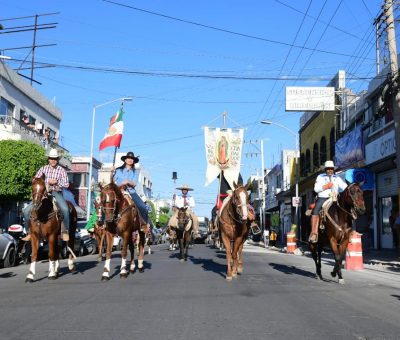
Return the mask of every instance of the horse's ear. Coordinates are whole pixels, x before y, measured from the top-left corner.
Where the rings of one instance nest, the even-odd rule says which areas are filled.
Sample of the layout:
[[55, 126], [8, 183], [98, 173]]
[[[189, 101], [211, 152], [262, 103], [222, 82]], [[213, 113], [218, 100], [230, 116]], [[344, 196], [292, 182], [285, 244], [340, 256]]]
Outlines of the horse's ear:
[[234, 189], [237, 189], [238, 186], [234, 180], [233, 183]]
[[357, 184], [361, 187], [360, 188], [365, 184], [365, 181], [362, 181]]
[[349, 185], [351, 184], [346, 178], [345, 181], [348, 186]]
[[46, 177], [45, 175], [44, 172], [41, 177], [41, 178], [44, 182]]
[[103, 190], [103, 186], [101, 182], [98, 183], [98, 184], [100, 191]]

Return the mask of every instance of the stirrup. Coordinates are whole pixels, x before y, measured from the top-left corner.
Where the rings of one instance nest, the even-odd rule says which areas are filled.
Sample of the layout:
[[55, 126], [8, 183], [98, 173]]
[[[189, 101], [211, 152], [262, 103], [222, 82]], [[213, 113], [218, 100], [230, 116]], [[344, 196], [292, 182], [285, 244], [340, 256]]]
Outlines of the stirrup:
[[[318, 243], [318, 234], [312, 232], [309, 237], [308, 242], [316, 244], [314, 243]], [[316, 237], [313, 237], [314, 236]]]

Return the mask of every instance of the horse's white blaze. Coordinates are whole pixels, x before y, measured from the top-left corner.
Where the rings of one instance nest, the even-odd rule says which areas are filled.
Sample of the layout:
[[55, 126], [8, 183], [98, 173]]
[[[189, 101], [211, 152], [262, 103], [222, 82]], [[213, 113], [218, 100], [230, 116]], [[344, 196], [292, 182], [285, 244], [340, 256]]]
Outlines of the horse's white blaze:
[[243, 220], [247, 220], [248, 212], [247, 205], [246, 194], [243, 192], [242, 191], [239, 195], [241, 203], [241, 207], [242, 211]]
[[138, 268], [143, 268], [143, 264], [144, 260], [143, 259], [139, 259], [138, 262]]
[[108, 193], [106, 195], [106, 203], [109, 203], [110, 201], [110, 197]]
[[71, 258], [69, 258], [68, 261], [68, 267], [71, 271], [74, 267], [74, 260]]

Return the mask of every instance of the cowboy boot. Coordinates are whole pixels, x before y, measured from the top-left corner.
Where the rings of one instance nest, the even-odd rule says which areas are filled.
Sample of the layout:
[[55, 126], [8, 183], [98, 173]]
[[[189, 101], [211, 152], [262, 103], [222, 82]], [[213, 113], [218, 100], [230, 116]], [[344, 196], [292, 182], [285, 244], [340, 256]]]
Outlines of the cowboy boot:
[[308, 242], [309, 241], [311, 243], [317, 243], [318, 241], [318, 231], [319, 219], [319, 215], [312, 215], [311, 218], [311, 231]]

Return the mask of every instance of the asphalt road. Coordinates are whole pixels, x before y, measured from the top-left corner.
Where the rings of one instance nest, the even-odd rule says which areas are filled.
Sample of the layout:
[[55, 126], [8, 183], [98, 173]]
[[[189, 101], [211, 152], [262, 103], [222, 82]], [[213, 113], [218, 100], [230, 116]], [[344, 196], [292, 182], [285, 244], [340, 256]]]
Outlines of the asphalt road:
[[37, 267], [36, 282], [29, 284], [24, 282], [28, 269], [26, 265], [0, 270], [0, 284], [1, 310], [0, 339], [181, 339], [400, 339], [400, 274], [366, 270], [359, 272], [343, 272], [346, 284], [340, 285], [329, 277], [330, 264], [324, 263], [323, 267], [324, 281], [315, 280], [313, 261], [308, 257], [283, 254], [253, 246], [246, 246], [244, 273], [232, 282], [225, 282], [225, 254], [207, 245], [196, 245], [190, 251], [190, 259], [184, 263], [179, 262], [176, 252], [167, 251], [167, 245], [159, 245], [154, 248], [154, 253], [145, 257], [145, 273], [137, 272], [125, 279], [119, 278], [118, 269], [120, 262], [119, 253], [114, 254], [111, 264], [113, 276], [109, 282], [101, 282], [102, 265], [97, 262], [95, 255], [78, 258], [76, 274], [67, 273], [66, 260], [62, 261], [61, 277], [53, 282], [47, 279], [48, 262], [40, 263]]

